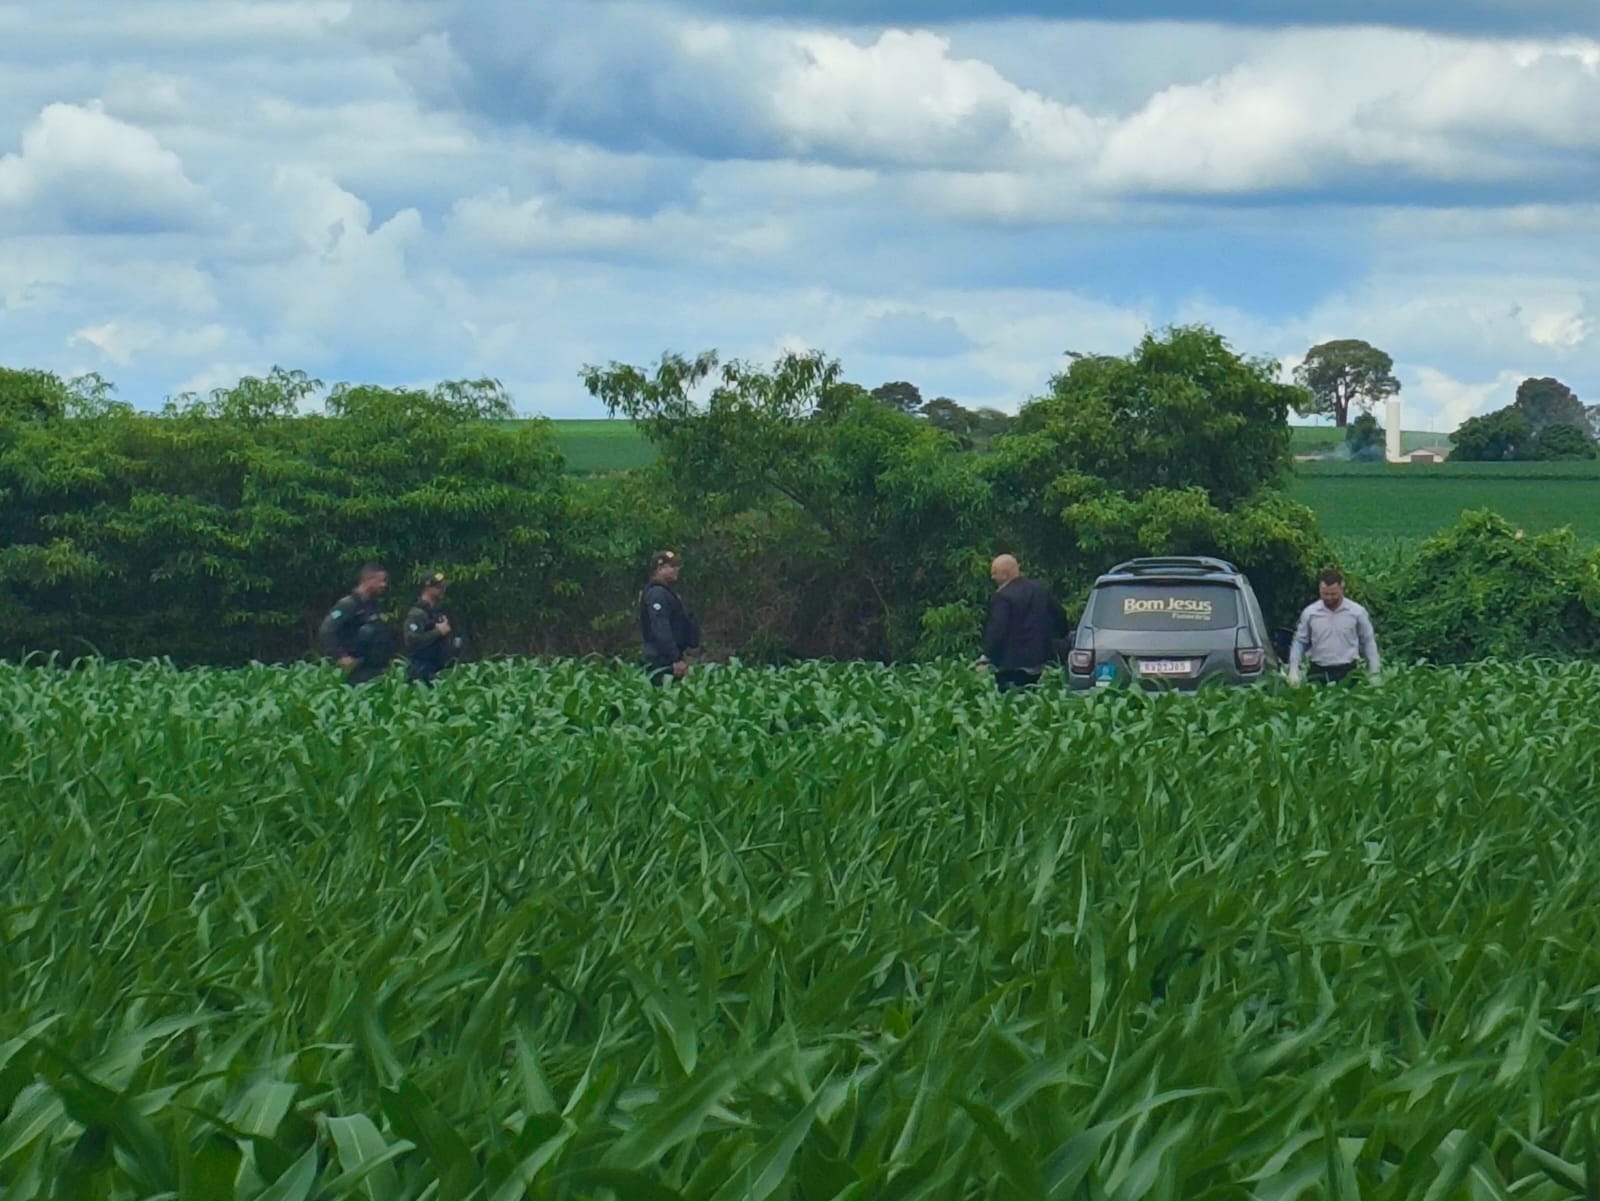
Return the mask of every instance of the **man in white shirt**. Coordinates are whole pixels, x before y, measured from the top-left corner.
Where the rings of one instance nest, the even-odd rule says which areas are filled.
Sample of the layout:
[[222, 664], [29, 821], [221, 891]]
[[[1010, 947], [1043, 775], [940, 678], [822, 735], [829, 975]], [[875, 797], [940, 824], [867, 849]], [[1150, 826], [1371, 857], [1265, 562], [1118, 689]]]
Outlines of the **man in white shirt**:
[[1350, 675], [1363, 657], [1374, 680], [1380, 675], [1381, 665], [1376, 637], [1369, 614], [1363, 606], [1345, 597], [1343, 575], [1333, 568], [1320, 573], [1319, 601], [1308, 606], [1301, 614], [1291, 648], [1289, 666], [1290, 684], [1300, 684], [1303, 661], [1309, 656], [1310, 666], [1308, 677], [1313, 682], [1338, 682]]

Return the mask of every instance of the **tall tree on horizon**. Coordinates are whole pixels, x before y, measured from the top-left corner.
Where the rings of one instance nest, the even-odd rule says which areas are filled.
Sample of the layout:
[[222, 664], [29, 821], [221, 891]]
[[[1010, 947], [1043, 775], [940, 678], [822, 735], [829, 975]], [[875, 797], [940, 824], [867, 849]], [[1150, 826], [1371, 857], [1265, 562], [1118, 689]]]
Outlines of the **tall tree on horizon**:
[[1308, 350], [1305, 360], [1295, 372], [1295, 382], [1309, 392], [1312, 401], [1298, 410], [1303, 415], [1333, 415], [1336, 427], [1343, 429], [1348, 426], [1352, 404], [1368, 413], [1378, 403], [1397, 395], [1402, 388], [1393, 371], [1393, 360], [1388, 354], [1361, 340], [1345, 339], [1320, 344]]

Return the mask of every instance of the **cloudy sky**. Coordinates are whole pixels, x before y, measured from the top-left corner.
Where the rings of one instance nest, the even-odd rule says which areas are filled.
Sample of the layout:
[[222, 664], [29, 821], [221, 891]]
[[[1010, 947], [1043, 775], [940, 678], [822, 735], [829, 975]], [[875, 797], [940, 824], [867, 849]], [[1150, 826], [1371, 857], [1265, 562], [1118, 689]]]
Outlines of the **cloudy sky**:
[[1208, 321], [1242, 350], [1294, 361], [1316, 340], [1360, 336], [1395, 355], [1412, 428], [1441, 428], [1506, 401], [1522, 376], [1553, 374], [1600, 402], [1600, 5], [1590, 0], [733, 0], [687, 4], [595, 0], [0, 0], [0, 363], [104, 373], [141, 407], [283, 364], [332, 380], [416, 383], [480, 374], [502, 378], [526, 412], [598, 416], [576, 377], [585, 362], [651, 361], [666, 349], [768, 359], [789, 346], [822, 348], [862, 384], [909, 378], [929, 394], [1013, 409], [1061, 366], [1064, 350], [1124, 352], [1152, 325]]

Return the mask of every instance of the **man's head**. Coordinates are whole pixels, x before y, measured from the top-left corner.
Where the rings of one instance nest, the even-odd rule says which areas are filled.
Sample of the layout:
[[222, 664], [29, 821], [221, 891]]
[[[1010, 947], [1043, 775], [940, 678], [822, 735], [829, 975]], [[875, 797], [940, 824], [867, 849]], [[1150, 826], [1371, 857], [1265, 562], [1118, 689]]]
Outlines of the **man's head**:
[[374, 599], [386, 592], [388, 585], [388, 573], [381, 564], [369, 562], [359, 570], [356, 593], [365, 599]]
[[1323, 603], [1330, 609], [1337, 609], [1344, 598], [1344, 578], [1339, 570], [1330, 568], [1322, 572], [1319, 577], [1319, 594]]
[[680, 575], [681, 561], [676, 552], [669, 550], [655, 552], [651, 559], [651, 578], [658, 582], [669, 584], [676, 582]]
[[423, 580], [421, 596], [424, 601], [431, 605], [438, 605], [443, 599], [448, 587], [448, 580], [442, 573], [434, 572]]
[[1002, 587], [1019, 578], [1021, 573], [1018, 561], [1012, 554], [1001, 554], [992, 561], [990, 574], [993, 581], [998, 587]]

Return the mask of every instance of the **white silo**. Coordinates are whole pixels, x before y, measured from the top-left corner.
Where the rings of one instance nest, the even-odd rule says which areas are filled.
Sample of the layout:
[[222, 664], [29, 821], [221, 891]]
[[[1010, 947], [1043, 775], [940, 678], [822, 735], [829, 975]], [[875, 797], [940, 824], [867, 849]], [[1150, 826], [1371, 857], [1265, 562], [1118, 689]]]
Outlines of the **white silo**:
[[1386, 457], [1389, 462], [1395, 463], [1404, 461], [1402, 450], [1401, 403], [1398, 399], [1391, 399], [1386, 402], [1385, 430], [1386, 434]]

